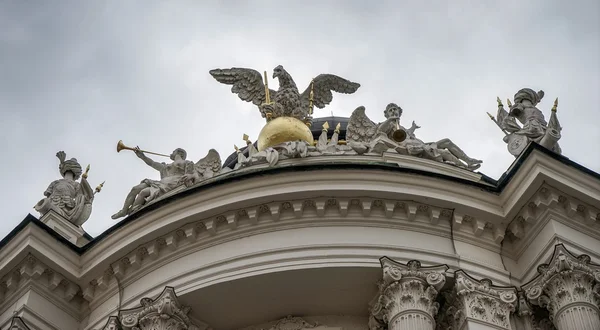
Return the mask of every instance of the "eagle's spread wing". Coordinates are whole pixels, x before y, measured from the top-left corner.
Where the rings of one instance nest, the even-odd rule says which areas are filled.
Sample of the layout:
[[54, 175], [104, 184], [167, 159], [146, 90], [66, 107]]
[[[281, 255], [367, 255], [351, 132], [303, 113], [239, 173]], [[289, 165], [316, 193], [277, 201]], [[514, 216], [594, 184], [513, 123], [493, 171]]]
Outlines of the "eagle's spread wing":
[[[244, 101], [251, 102], [258, 106], [265, 102], [265, 88], [262, 76], [258, 71], [252, 69], [242, 68], [231, 68], [229, 69], [218, 69], [210, 70], [209, 72], [218, 82], [229, 85], [232, 85], [231, 91], [239, 96], [240, 99]], [[276, 91], [270, 89], [270, 93], [271, 99], [275, 97]]]
[[[339, 92], [337, 93], [351, 94], [357, 91], [361, 84], [356, 83], [332, 74], [319, 74], [313, 81], [314, 85], [313, 92], [313, 105], [321, 109], [323, 108], [331, 102], [333, 97], [332, 91]], [[311, 86], [309, 85], [305, 91], [301, 94], [302, 106], [303, 109], [309, 109], [309, 102]]]
[[196, 162], [195, 166], [197, 170], [201, 173], [212, 172], [218, 172], [221, 168], [222, 165], [219, 153], [214, 149], [210, 149], [205, 157]]
[[378, 125], [373, 122], [369, 119], [365, 113], [365, 106], [361, 106], [354, 110], [349, 120], [346, 131], [346, 140], [350, 142], [352, 141], [357, 142], [368, 142], [376, 135], [377, 131]]

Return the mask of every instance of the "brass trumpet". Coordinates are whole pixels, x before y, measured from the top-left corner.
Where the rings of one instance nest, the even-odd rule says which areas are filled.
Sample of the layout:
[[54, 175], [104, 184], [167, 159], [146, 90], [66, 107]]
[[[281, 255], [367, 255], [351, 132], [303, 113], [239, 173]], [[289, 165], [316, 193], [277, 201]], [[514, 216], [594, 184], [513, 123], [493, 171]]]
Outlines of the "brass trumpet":
[[391, 135], [391, 137], [394, 141], [399, 143], [403, 141], [407, 138], [407, 133], [400, 125], [398, 120], [394, 121], [394, 129]]
[[[138, 149], [130, 147], [129, 147], [124, 144], [122, 140], [119, 140], [117, 144], [117, 152], [119, 152], [122, 150], [130, 150], [135, 151]], [[170, 155], [162, 154], [148, 151], [142, 150], [138, 150], [142, 152], [165, 157], [170, 157]]]

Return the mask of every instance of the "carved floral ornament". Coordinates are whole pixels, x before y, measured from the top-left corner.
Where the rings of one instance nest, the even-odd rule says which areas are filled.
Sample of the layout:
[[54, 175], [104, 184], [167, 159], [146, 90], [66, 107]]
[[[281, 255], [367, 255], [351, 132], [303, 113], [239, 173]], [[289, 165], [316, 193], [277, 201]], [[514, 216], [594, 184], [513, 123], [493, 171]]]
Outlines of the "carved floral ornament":
[[592, 264], [589, 255], [574, 256], [560, 243], [555, 247], [555, 251], [549, 263], [538, 266], [538, 276], [529, 283], [523, 286], [527, 300], [532, 304], [547, 308], [550, 314], [550, 320], [554, 321], [564, 312], [576, 306], [582, 306], [595, 312], [596, 317], [600, 308], [600, 265]]
[[[173, 287], [166, 287], [162, 293], [155, 299], [145, 298], [141, 298], [140, 307], [132, 309], [120, 311], [118, 320], [123, 330], [199, 330], [200, 328], [193, 323], [188, 316], [190, 308], [180, 304]], [[116, 330], [117, 322], [113, 317], [112, 325]], [[104, 329], [111, 329], [111, 319]]]

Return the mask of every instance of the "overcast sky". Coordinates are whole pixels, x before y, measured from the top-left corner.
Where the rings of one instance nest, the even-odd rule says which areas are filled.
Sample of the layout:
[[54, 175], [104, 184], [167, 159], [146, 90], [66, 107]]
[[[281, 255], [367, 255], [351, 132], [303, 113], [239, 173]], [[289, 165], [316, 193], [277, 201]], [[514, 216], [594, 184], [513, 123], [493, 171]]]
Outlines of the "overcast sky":
[[63, 150], [83, 165], [92, 164], [89, 180], [93, 186], [106, 179], [104, 190], [95, 198], [93, 214], [83, 228], [94, 236], [116, 223], [109, 216], [120, 209], [128, 190], [145, 178], [159, 179], [157, 173], [128, 151], [117, 153], [115, 147], [120, 138], [128, 145], [167, 154], [179, 146], [187, 150], [189, 159], [196, 161], [214, 147], [224, 160], [247, 132], [254, 141], [264, 123], [257, 109], [230, 93], [230, 87], [217, 83], [207, 72], [215, 68], [244, 67], [270, 71], [281, 63], [302, 89], [319, 73], [334, 73], [363, 85], [354, 95], [335, 95], [331, 106], [315, 112], [315, 117], [331, 115], [349, 116], [356, 107], [363, 104], [372, 120], [381, 121], [386, 103], [395, 102], [404, 109], [403, 122], [408, 127], [413, 119], [422, 127], [416, 134], [427, 142], [449, 137], [471, 156], [485, 161], [479, 171], [498, 179], [514, 160], [502, 140], [503, 134], [484, 113], [496, 111], [496, 95], [505, 100], [521, 88], [543, 89], [547, 94], [539, 106], [548, 119], [553, 100], [560, 97], [558, 115], [563, 128], [561, 144], [565, 156], [600, 173], [600, 2], [596, 0], [476, 1], [158, 1], [36, 1], [1, 0], [0, 5], [0, 128], [3, 153], [0, 234], [1, 239], [30, 213], [39, 216], [32, 208], [52, 180], [60, 178], [55, 152]]

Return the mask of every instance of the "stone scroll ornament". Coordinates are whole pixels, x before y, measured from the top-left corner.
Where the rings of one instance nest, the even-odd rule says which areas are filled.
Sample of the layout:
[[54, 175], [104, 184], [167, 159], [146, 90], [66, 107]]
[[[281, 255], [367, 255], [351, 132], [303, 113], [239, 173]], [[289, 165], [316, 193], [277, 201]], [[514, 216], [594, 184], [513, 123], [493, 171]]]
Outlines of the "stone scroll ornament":
[[501, 100], [497, 98], [498, 107], [496, 119], [488, 113], [489, 118], [496, 123], [506, 136], [503, 139], [507, 146], [509, 152], [516, 157], [520, 155], [526, 147], [531, 141], [535, 142], [561, 155], [561, 149], [558, 142], [561, 137], [561, 127], [556, 115], [558, 103], [558, 99], [556, 99], [551, 110], [550, 120], [546, 122], [543, 113], [536, 107], [545, 95], [544, 91], [540, 91], [536, 92], [529, 88], [523, 88], [514, 95], [514, 106], [508, 98], [507, 103], [509, 110], [505, 110]]
[[207, 155], [195, 163], [186, 159], [188, 154], [184, 149], [180, 148], [175, 149], [170, 155], [163, 155], [168, 157], [174, 162], [168, 163], [155, 161], [145, 155], [144, 151], [137, 148], [130, 148], [133, 152], [149, 166], [156, 170], [160, 173], [160, 180], [146, 179], [142, 180], [139, 184], [133, 187], [127, 196], [122, 208], [111, 217], [115, 219], [129, 215], [139, 210], [144, 206], [153, 201], [158, 199], [167, 193], [178, 187], [183, 185], [190, 186], [212, 177], [221, 170], [221, 161], [219, 153], [215, 149], [210, 149]]
[[189, 317], [190, 309], [189, 307], [181, 305], [172, 287], [167, 287], [156, 299], [142, 298], [140, 304], [141, 306], [133, 309], [125, 310], [119, 312], [119, 320], [123, 330], [200, 330], [199, 326], [195, 325]]
[[470, 157], [450, 139], [445, 138], [435, 142], [425, 142], [417, 138], [414, 132], [419, 127], [413, 122], [411, 128], [407, 129], [400, 125], [400, 118], [402, 114], [402, 109], [394, 103], [389, 103], [384, 112], [387, 121], [377, 124], [370, 120], [365, 113], [365, 107], [361, 106], [354, 110], [349, 121], [346, 132], [347, 143], [359, 154], [368, 153], [382, 153], [388, 151], [394, 151], [400, 154], [413, 156], [432, 160], [452, 165], [474, 171], [481, 166], [482, 161]]
[[[64, 151], [59, 151], [56, 155], [60, 162], [59, 169], [62, 179], [54, 180], [48, 187], [44, 193], [45, 198], [39, 201], [34, 207], [42, 216], [52, 210], [73, 224], [79, 227], [85, 223], [90, 217], [92, 210], [92, 205], [95, 194], [100, 192], [104, 183], [101, 184], [94, 189], [90, 185], [87, 179], [90, 166], [82, 175], [82, 168], [76, 158], [66, 159], [66, 155]], [[76, 181], [81, 177], [80, 182]]]

